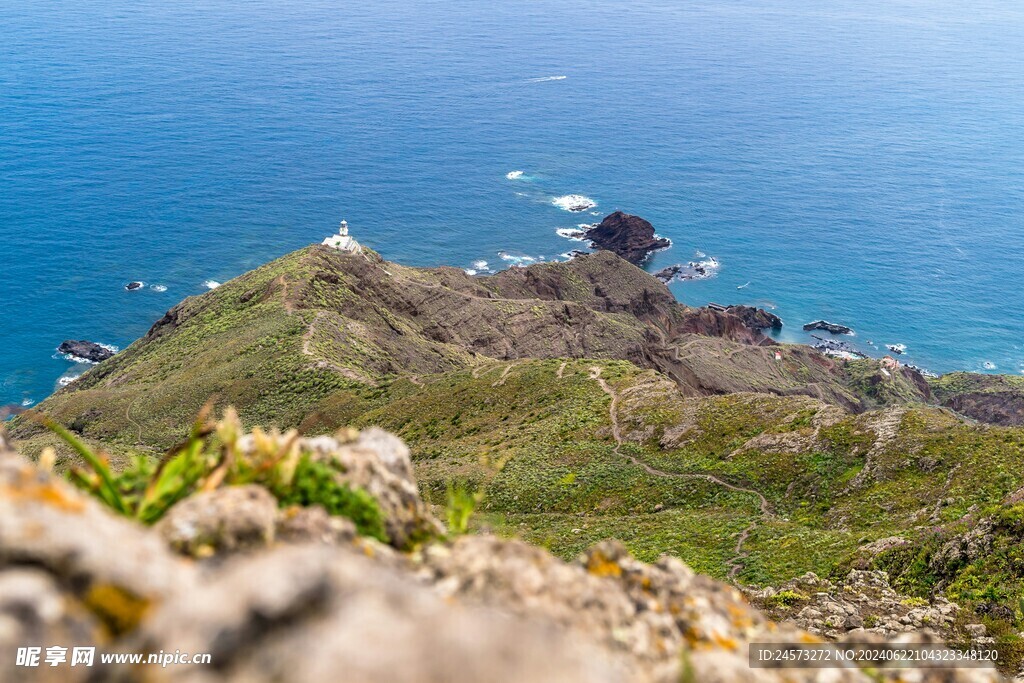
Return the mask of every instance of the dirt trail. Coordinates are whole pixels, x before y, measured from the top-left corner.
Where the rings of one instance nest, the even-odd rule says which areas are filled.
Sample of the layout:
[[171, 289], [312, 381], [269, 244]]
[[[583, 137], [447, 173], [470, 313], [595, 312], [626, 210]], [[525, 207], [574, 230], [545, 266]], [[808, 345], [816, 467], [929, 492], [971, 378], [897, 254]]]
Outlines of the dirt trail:
[[517, 364], [515, 363], [511, 363], [505, 367], [499, 379], [492, 384], [492, 388], [493, 387], [504, 385], [506, 381], [509, 374]]
[[143, 428], [141, 424], [130, 415], [131, 411], [138, 399], [138, 397], [130, 402], [126, 409], [125, 414], [126, 419], [132, 423], [137, 429], [138, 446], [144, 444], [142, 432]]
[[[731, 484], [713, 475], [698, 473], [676, 473], [663, 471], [653, 467], [632, 455], [621, 451], [623, 443], [618, 415], [619, 394], [601, 377], [601, 367], [592, 366], [589, 377], [597, 382], [601, 388], [612, 399], [609, 410], [613, 437], [616, 443], [614, 450], [616, 454], [623, 456], [652, 476], [679, 479], [702, 479], [736, 492], [752, 494], [757, 497], [762, 515], [766, 517], [774, 516], [769, 503], [765, 496], [757, 490]], [[735, 582], [737, 574], [743, 568], [743, 561], [750, 555], [742, 549], [744, 544], [759, 523], [755, 520], [739, 534], [735, 550], [735, 556], [728, 561], [730, 581]]]

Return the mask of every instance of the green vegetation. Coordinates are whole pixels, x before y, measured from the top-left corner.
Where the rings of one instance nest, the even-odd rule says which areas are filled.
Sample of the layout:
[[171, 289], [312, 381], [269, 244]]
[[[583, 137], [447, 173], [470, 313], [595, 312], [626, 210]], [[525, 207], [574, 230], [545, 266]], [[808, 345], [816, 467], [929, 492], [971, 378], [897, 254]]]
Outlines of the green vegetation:
[[307, 455], [303, 455], [298, 461], [291, 481], [278, 481], [272, 491], [283, 505], [297, 505], [301, 506], [322, 505], [329, 514], [346, 517], [352, 520], [361, 535], [375, 538], [384, 543], [388, 543], [383, 514], [375, 499], [364, 490], [351, 488], [348, 484], [338, 481], [334, 470], [327, 464], [313, 460]]
[[768, 598], [766, 601], [769, 605], [781, 607], [791, 607], [807, 601], [808, 597], [800, 592], [789, 590], [783, 590]]
[[339, 480], [336, 465], [315, 460], [298, 448], [296, 431], [279, 438], [270, 438], [257, 428], [253, 432], [254, 449], [244, 452], [240, 451], [238, 441], [243, 431], [234, 408], [228, 408], [220, 422], [209, 421], [210, 407], [206, 406], [194, 423], [188, 439], [167, 453], [156, 463], [151, 459], [139, 457], [127, 468], [118, 473], [112, 471], [104, 454], [96, 452], [67, 430], [48, 418], [40, 417], [46, 427], [54, 431], [82, 456], [90, 469], [71, 468], [67, 475], [73, 483], [116, 512], [148, 524], [154, 524], [176, 503], [194, 493], [213, 490], [221, 486], [259, 483], [268, 488], [282, 505], [322, 505], [329, 514], [351, 518], [360, 534], [388, 542], [383, 515], [375, 499], [365, 491]]
[[470, 521], [483, 496], [483, 491], [471, 492], [464, 482], [448, 482], [446, 514], [449, 533], [453, 535], [465, 535], [469, 530]]
[[[943, 403], [968, 394], [1017, 396], [1024, 380], [955, 374], [925, 384], [912, 371], [883, 371], [877, 361], [834, 362], [802, 346], [755, 346], [709, 328], [705, 334], [679, 332], [688, 315], [651, 276], [606, 254], [474, 279], [455, 269], [416, 269], [312, 247], [277, 260], [173, 309], [141, 340], [40, 405], [69, 444], [53, 458], [60, 468], [84, 463], [90, 470], [70, 475], [113, 508], [151, 522], [183, 494], [221, 484], [262, 482], [284, 502], [317, 503], [355, 520], [362, 534], [381, 537], [380, 511], [366, 493], [337, 484], [325, 465], [291, 452], [264, 452], [251, 461], [232, 455], [221, 432], [200, 435], [208, 426], [187, 427], [203, 403], [237, 406], [246, 425], [263, 424], [307, 434], [329, 433], [343, 426], [379, 426], [399, 435], [412, 450], [422, 495], [446, 514], [453, 535], [485, 529], [524, 538], [568, 559], [608, 536], [620, 539], [643, 561], [671, 552], [702, 572], [726, 579], [732, 565], [742, 583], [778, 584], [808, 571], [835, 578], [853, 566], [886, 568], [899, 589], [924, 599], [936, 590], [984, 612], [993, 630], [1024, 627], [1024, 517], [1017, 493], [1024, 485], [1024, 429], [973, 423], [927, 403], [929, 390]], [[23, 417], [12, 422], [12, 434], [30, 456], [57, 445], [54, 435]], [[868, 544], [894, 535], [908, 541], [872, 555]], [[1001, 403], [975, 402], [986, 410], [1013, 418]], [[616, 398], [615, 405], [593, 375], [595, 367]], [[749, 529], [740, 554], [735, 548], [741, 533]], [[157, 456], [184, 439], [186, 446]], [[99, 444], [110, 457], [95, 456]]]

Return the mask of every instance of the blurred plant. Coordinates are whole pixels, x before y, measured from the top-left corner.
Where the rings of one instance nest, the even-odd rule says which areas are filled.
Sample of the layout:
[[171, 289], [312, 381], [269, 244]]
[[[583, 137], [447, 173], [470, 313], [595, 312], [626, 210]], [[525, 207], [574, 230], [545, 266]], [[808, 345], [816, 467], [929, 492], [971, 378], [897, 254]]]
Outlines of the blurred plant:
[[447, 503], [446, 510], [449, 533], [453, 535], [463, 535], [467, 533], [470, 521], [477, 507], [484, 497], [484, 490], [471, 491], [469, 486], [465, 481], [455, 482], [449, 481], [447, 488]]
[[[225, 485], [259, 484], [271, 491], [282, 505], [322, 505], [330, 514], [351, 518], [360, 533], [387, 542], [383, 513], [371, 495], [340, 480], [335, 466], [318, 461], [300, 451], [297, 431], [267, 433], [257, 427], [253, 428], [243, 451], [239, 446], [244, 433], [238, 414], [229, 406], [219, 421], [210, 421], [211, 407], [208, 403], [200, 412], [186, 440], [166, 453], [157, 463], [139, 455], [124, 472], [114, 473], [105, 454], [94, 450], [69, 430], [48, 417], [37, 414], [30, 415], [56, 434], [80, 455], [88, 468], [73, 467], [67, 474], [71, 482], [120, 514], [148, 524], [155, 523], [176, 503], [194, 493], [213, 490]], [[40, 463], [44, 469], [53, 470], [57, 454], [49, 447], [41, 456]]]

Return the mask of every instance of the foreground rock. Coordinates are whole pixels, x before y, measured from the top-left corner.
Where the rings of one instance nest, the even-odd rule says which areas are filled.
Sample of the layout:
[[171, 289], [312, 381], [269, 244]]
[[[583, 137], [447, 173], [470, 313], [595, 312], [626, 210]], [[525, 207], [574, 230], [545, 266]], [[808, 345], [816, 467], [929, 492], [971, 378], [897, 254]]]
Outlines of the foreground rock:
[[[451, 544], [432, 544], [411, 555], [400, 555], [348, 533], [333, 533], [321, 511], [273, 511], [267, 492], [250, 486], [201, 493], [175, 506], [156, 532], [114, 516], [100, 505], [7, 449], [0, 439], [0, 650], [11, 653], [28, 643], [99, 648], [94, 667], [15, 667], [11, 657], [0, 658], [0, 680], [163, 682], [314, 683], [340, 679], [374, 683], [444, 683], [459, 680], [505, 683], [735, 681], [835, 681], [906, 680], [906, 670], [870, 677], [856, 669], [752, 670], [747, 665], [748, 642], [814, 642], [815, 638], [792, 625], [777, 625], [748, 604], [736, 589], [695, 573], [677, 559], [665, 558], [650, 566], [633, 559], [618, 542], [600, 543], [569, 565], [540, 548], [490, 537], [464, 537]], [[397, 476], [405, 474], [406, 464], [383, 432], [318, 441], [324, 453], [336, 455], [352, 443]], [[99, 665], [100, 653], [161, 652], [209, 653], [212, 663], [168, 666]], [[193, 525], [210, 532], [212, 559], [199, 562], [171, 554], [164, 540], [173, 528]], [[914, 673], [913, 681], [996, 681], [991, 670], [965, 669]]]
[[94, 342], [83, 340], [65, 340], [60, 345], [57, 350], [60, 354], [66, 354], [85, 361], [93, 363], [98, 363], [108, 359], [115, 355], [115, 351], [109, 348]]
[[610, 251], [635, 264], [639, 264], [653, 251], [669, 247], [671, 243], [668, 239], [657, 237], [651, 223], [639, 217], [617, 211], [605, 217], [597, 226], [585, 230], [585, 236], [596, 248]]
[[803, 325], [804, 331], [810, 331], [819, 330], [828, 332], [832, 334], [852, 335], [854, 333], [852, 329], [846, 326], [829, 322], [824, 320], [819, 320]]

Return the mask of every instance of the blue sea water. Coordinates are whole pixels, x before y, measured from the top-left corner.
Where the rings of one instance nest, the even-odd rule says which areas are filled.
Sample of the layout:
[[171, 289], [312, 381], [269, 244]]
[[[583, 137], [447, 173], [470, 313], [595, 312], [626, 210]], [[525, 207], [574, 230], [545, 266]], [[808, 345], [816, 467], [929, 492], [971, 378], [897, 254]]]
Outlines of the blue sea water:
[[[393, 260], [419, 265], [505, 265], [498, 252], [551, 259], [578, 245], [557, 236], [554, 229], [597, 220], [553, 207], [552, 198], [575, 192], [593, 198], [601, 215], [618, 208], [647, 217], [675, 246], [653, 258], [652, 268], [691, 259], [698, 250], [722, 262], [717, 278], [672, 285], [685, 303], [746, 303], [772, 307], [787, 322], [783, 339], [803, 340], [800, 324], [820, 317], [854, 326], [857, 344], [906, 343], [908, 361], [936, 370], [1024, 371], [1024, 7], [1016, 0], [981, 0], [967, 4], [928, 0], [538, 0], [533, 2], [210, 0], [0, 0], [0, 404], [39, 401], [75, 366], [53, 353], [64, 338], [86, 338], [125, 347], [178, 300], [327, 235], [344, 216], [359, 239]], [[127, 293], [129, 280], [143, 280], [148, 288]]]

